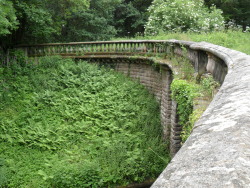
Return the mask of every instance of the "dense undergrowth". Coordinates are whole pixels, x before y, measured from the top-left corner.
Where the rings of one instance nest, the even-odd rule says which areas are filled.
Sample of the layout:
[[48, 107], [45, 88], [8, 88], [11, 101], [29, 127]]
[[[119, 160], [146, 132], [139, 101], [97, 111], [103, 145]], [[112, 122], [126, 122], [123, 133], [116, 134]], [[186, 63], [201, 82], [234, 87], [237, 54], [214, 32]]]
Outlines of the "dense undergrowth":
[[45, 57], [40, 59], [39, 64], [34, 65], [21, 62], [13, 63], [7, 67], [0, 68], [0, 181], [0, 187], [112, 187], [116, 185], [123, 185], [133, 182], [141, 182], [148, 178], [157, 177], [169, 161], [166, 143], [161, 142], [161, 131], [159, 109], [158, 104], [143, 86], [130, 80], [124, 76], [107, 69], [81, 62], [76, 63], [71, 60], [57, 57]]

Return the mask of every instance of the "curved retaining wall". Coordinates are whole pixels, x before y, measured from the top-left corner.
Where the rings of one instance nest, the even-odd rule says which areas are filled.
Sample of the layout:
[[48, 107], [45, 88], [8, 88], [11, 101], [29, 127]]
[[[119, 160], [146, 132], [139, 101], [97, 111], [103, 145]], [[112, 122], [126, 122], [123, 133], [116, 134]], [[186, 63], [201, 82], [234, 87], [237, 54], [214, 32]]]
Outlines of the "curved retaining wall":
[[[208, 54], [208, 59], [206, 64], [201, 70], [205, 67], [207, 71], [211, 72], [220, 81], [224, 81], [219, 91], [199, 121], [196, 123], [192, 133], [188, 139], [156, 181], [152, 186], [154, 188], [160, 188], [164, 187], [171, 188], [181, 187], [194, 188], [205, 188], [209, 187], [218, 188], [246, 188], [250, 187], [250, 56], [240, 52], [232, 50], [219, 46], [203, 42], [199, 43], [189, 43], [173, 40], [172, 43], [179, 44], [183, 44], [187, 46], [191, 52], [199, 52]], [[195, 59], [190, 52], [189, 54], [190, 59]]]
[[91, 54], [100, 55], [108, 55], [117, 60], [117, 54], [128, 56], [139, 54], [156, 53], [161, 53], [174, 54], [187, 57], [193, 64], [199, 76], [206, 72], [210, 72], [216, 80], [222, 84], [221, 88], [199, 121], [196, 123], [192, 133], [188, 139], [180, 149], [179, 136], [181, 129], [178, 124], [178, 118], [176, 115], [176, 104], [169, 99], [169, 85], [171, 80], [170, 71], [173, 67], [165, 63], [166, 73], [162, 74], [159, 70], [155, 70], [144, 65], [146, 61], [138, 61], [139, 63], [132, 64], [125, 61], [115, 68], [116, 69], [135, 78], [139, 78], [157, 97], [161, 101], [166, 101], [165, 106], [167, 108], [162, 111], [165, 133], [170, 139], [173, 148], [172, 153], [178, 151], [170, 163], [152, 186], [154, 188], [160, 188], [164, 187], [171, 188], [183, 187], [192, 188], [205, 188], [210, 187], [217, 188], [246, 188], [250, 187], [250, 56], [240, 52], [203, 42], [199, 43], [182, 41], [171, 40], [169, 41], [118, 41], [79, 43], [57, 44], [48, 44], [28, 46], [24, 46], [27, 55], [40, 56], [47, 53], [68, 56], [75, 58], [83, 58], [87, 57], [78, 53], [83, 51], [89, 58], [94, 59]]

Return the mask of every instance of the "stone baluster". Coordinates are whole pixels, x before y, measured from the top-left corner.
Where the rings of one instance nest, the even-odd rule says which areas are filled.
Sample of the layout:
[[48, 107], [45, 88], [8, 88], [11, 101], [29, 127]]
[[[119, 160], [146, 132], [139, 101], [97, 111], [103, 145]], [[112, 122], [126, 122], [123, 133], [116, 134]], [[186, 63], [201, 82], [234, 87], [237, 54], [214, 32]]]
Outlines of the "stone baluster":
[[133, 53], [132, 43], [130, 42], [128, 43], [129, 47], [129, 52], [132, 53]]
[[139, 49], [139, 53], [143, 53], [144, 51], [144, 44], [142, 43], [137, 43]]
[[136, 53], [136, 43], [132, 43], [132, 47], [133, 53]]
[[99, 52], [102, 52], [102, 44], [99, 44]]
[[126, 52], [130, 52], [129, 44], [130, 43], [126, 42]]
[[90, 51], [93, 55], [94, 49], [94, 44], [90, 44]]
[[114, 43], [115, 52], [119, 51], [118, 50], [118, 44], [116, 43]]
[[120, 43], [120, 52], [122, 53], [124, 50], [124, 44], [122, 43]]
[[87, 53], [88, 51], [88, 46], [85, 44], [83, 44], [83, 52], [81, 53]]
[[115, 52], [115, 43], [111, 43], [111, 48], [112, 52]]
[[125, 43], [127, 42], [123, 43], [123, 52], [127, 52], [127, 43]]
[[154, 43], [150, 42], [149, 45], [150, 43], [150, 53], [153, 53], [154, 51]]
[[66, 45], [64, 45], [64, 51], [66, 55], [67, 53], [67, 56], [70, 52], [70, 47]]
[[97, 45], [99, 45], [95, 43], [94, 45], [93, 43], [93, 49], [94, 51], [92, 52], [96, 53], [97, 51]]
[[108, 52], [107, 45], [108, 44], [104, 43], [104, 52]]
[[119, 52], [120, 50], [120, 43], [116, 43], [115, 46], [116, 44], [116, 52]]
[[51, 52], [50, 50], [52, 56], [53, 54], [54, 56], [55, 52], [54, 46], [51, 46]]
[[110, 44], [109, 43], [105, 44], [107, 45], [107, 52], [108, 52], [112, 51], [110, 49]]

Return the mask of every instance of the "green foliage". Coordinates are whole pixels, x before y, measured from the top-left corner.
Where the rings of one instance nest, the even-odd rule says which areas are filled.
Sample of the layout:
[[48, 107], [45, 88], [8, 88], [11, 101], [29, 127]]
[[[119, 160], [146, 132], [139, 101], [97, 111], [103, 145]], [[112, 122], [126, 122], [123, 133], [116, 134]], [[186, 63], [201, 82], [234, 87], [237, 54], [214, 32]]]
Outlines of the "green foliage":
[[227, 26], [230, 27], [233, 25], [236, 25], [236, 27], [241, 27], [241, 29], [245, 30], [249, 29], [250, 25], [250, 1], [248, 0], [205, 0], [205, 3], [209, 6], [215, 5], [222, 10], [223, 10], [223, 15], [225, 18], [227, 22]]
[[166, 33], [160, 33], [159, 35], [155, 36], [148, 36], [144, 37], [140, 36], [136, 37], [136, 39], [143, 39], [148, 40], [146, 39], [159, 40], [167, 40], [172, 39], [181, 40], [192, 41], [201, 42], [203, 41], [208, 42], [222, 46], [236, 50], [243, 52], [247, 54], [250, 54], [250, 32], [244, 32], [237, 30], [233, 30], [229, 29], [231, 30], [220, 31], [216, 31], [205, 33], [184, 32]]
[[139, 0], [132, 1], [130, 0], [80, 0], [47, 0], [43, 1], [37, 0], [13, 0], [12, 2], [5, 0], [0, 0], [1, 6], [0, 11], [4, 13], [0, 15], [0, 28], [1, 46], [7, 48], [16, 44], [27, 43], [64, 42], [101, 40], [107, 40], [118, 34], [123, 36], [134, 35], [138, 32], [142, 33], [144, 30], [144, 26], [148, 15], [146, 11], [152, 0], [143, 1]]
[[140, 182], [148, 178], [158, 176], [169, 160], [166, 143], [161, 142], [161, 129], [158, 104], [150, 94], [140, 85], [111, 70], [81, 62], [76, 63], [71, 60], [58, 57], [45, 57], [40, 59], [38, 65], [13, 63], [6, 67], [1, 67], [0, 82], [0, 158], [8, 159], [7, 164], [8, 175], [4, 175], [9, 187], [111, 187], [115, 185], [124, 185], [133, 182]]
[[115, 12], [114, 21], [115, 28], [117, 29], [118, 35], [119, 36], [134, 36], [137, 34], [142, 35], [144, 31], [144, 26], [148, 18], [148, 14], [147, 10], [150, 5], [152, 2], [152, 0], [123, 0], [116, 8]]
[[179, 124], [183, 126], [188, 122], [190, 114], [192, 114], [193, 108], [193, 99], [198, 95], [197, 90], [197, 89], [193, 83], [189, 83], [188, 81], [184, 80], [174, 80], [171, 85], [172, 97], [177, 103], [178, 104], [177, 108], [177, 112], [179, 116]]
[[[173, 70], [175, 70], [175, 71], [174, 75], [175, 79], [179, 79], [190, 80], [194, 79], [194, 68], [191, 62], [187, 58], [179, 56], [172, 55], [168, 55], [169, 60], [170, 59], [172, 67], [173, 65]], [[183, 46], [182, 51], [183, 54], [187, 54], [187, 51]]]
[[11, 33], [11, 31], [15, 30], [17, 27], [18, 23], [16, 19], [15, 10], [13, 7], [13, 3], [7, 0], [0, 0], [0, 32], [0, 36], [4, 36]]
[[213, 97], [214, 95], [214, 93], [215, 89], [219, 87], [219, 83], [215, 81], [211, 75], [207, 76], [201, 79], [201, 83], [200, 83], [202, 87], [203, 91], [204, 92], [205, 92], [207, 96]]
[[51, 35], [57, 31], [53, 28], [53, 23], [51, 15], [41, 3], [35, 1], [34, 0], [32, 4], [30, 1], [25, 1], [15, 0], [15, 7], [17, 11], [16, 15], [17, 15], [19, 22], [20, 25], [18, 31], [17, 29], [17, 33], [23, 37], [18, 40], [22, 40], [20, 42], [30, 43], [31, 40], [33, 44], [34, 43], [49, 41], [51, 39]]
[[52, 13], [56, 18], [57, 20], [61, 19], [61, 21], [65, 21], [63, 19], [70, 17], [74, 14], [78, 12], [85, 11], [89, 6], [90, 1], [88, 0], [45, 0], [45, 3], [50, 4], [46, 6]]
[[10, 169], [9, 171], [8, 166], [5, 159], [1, 158], [0, 159], [0, 187], [7, 187], [8, 181], [9, 183], [10, 173]]
[[138, 33], [142, 34], [144, 30], [144, 26], [148, 16], [147, 9], [153, 0], [90, 0], [46, 0], [42, 1], [38, 0], [14, 0], [11, 2], [7, 0], [0, 0], [0, 11], [3, 12], [0, 16], [0, 28], [1, 46], [8, 48], [13, 45], [27, 43], [25, 44], [60, 42], [88, 41], [97, 40], [108, 40], [116, 35], [123, 36], [133, 36]]
[[189, 118], [188, 122], [185, 123], [182, 128], [181, 139], [182, 137], [182, 143], [184, 143], [190, 135], [193, 129], [193, 127], [196, 121], [199, 120], [199, 119], [204, 111], [204, 109], [198, 109], [194, 110], [189, 116]]
[[142, 34], [144, 30], [144, 26], [148, 16], [147, 9], [152, 1], [153, 0], [137, 0], [133, 1], [129, 0], [91, 0], [89, 10], [85, 11], [79, 11], [70, 17], [67, 18], [65, 26], [62, 33], [63, 37], [67, 41], [78, 41], [101, 40], [108, 40], [116, 35], [121, 36], [134, 36], [137, 32]]
[[209, 9], [204, 6], [203, 0], [198, 0], [194, 1], [190, 0], [154, 0], [152, 4], [149, 8], [150, 15], [147, 23], [145, 33], [148, 35], [156, 35], [160, 32], [172, 32], [183, 31], [202, 32], [207, 31], [222, 30], [224, 27], [224, 19], [221, 14], [222, 12], [214, 7], [212, 7]]
[[[25, 43], [38, 43], [51, 42], [61, 35], [62, 30], [66, 23], [68, 18], [69, 18], [77, 12], [86, 10], [88, 6], [89, 2], [88, 0], [60, 0], [62, 1], [54, 0], [47, 0], [43, 1], [37, 0], [13, 0], [12, 2], [5, 0], [1, 0], [0, 3], [2, 3], [0, 11], [5, 13], [0, 15], [0, 30], [1, 44], [8, 47], [16, 44]], [[4, 36], [9, 33], [11, 35]]]
[[67, 18], [65, 26], [62, 31], [62, 34], [65, 41], [82, 41], [103, 40], [107, 40], [115, 36], [117, 32], [115, 28], [112, 24], [115, 8], [122, 0], [115, 0], [109, 1], [105, 0], [92, 0], [90, 3], [90, 8], [86, 11], [79, 11]]
[[71, 188], [94, 187], [102, 187], [103, 185], [102, 178], [101, 180], [100, 174], [100, 170], [98, 165], [94, 163], [87, 162], [83, 164], [71, 165], [67, 166], [59, 167], [55, 173], [53, 178], [51, 180], [51, 185], [54, 187], [63, 187], [68, 188], [73, 187]]
[[[181, 134], [182, 142], [183, 144], [187, 139], [191, 133], [194, 125], [195, 123], [200, 117], [205, 110], [207, 106], [206, 107], [207, 104], [202, 105], [194, 103], [196, 102], [200, 103], [203, 99], [204, 100], [208, 102], [211, 101], [214, 95], [214, 91], [219, 87], [219, 84], [214, 80], [212, 76], [205, 76], [204, 78], [203, 76], [199, 85], [195, 83], [195, 80], [193, 79], [188, 78], [188, 82], [187, 80], [174, 79], [174, 80], [171, 85], [172, 97], [172, 99], [176, 101], [178, 105], [177, 108], [177, 113], [179, 116], [179, 122], [181, 126], [182, 124], [182, 130]], [[195, 111], [194, 108], [195, 104], [196, 106]]]

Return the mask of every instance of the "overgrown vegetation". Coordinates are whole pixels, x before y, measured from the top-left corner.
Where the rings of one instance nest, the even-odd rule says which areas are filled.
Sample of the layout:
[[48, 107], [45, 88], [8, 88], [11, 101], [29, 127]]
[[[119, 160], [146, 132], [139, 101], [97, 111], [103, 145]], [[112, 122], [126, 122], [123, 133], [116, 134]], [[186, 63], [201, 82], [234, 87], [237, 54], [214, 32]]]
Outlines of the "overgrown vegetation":
[[71, 60], [57, 57], [45, 57], [40, 59], [38, 64], [27, 64], [25, 59], [14, 62], [0, 68], [0, 151], [0, 187], [112, 187], [116, 185], [123, 185], [133, 182], [141, 182], [148, 178], [157, 177], [169, 161], [167, 143], [163, 143], [161, 139], [161, 130], [159, 110], [159, 105], [144, 87], [113, 71], [83, 62], [76, 63]]
[[[182, 134], [181, 132], [182, 143], [184, 143], [192, 132], [193, 127], [195, 123], [206, 109], [207, 106], [210, 102], [219, 86], [219, 84], [215, 81], [211, 75], [203, 75], [199, 83], [198, 84], [195, 77], [195, 73], [191, 63], [186, 59], [182, 57], [174, 57], [176, 56], [170, 58], [175, 71], [174, 75], [174, 79], [171, 85], [171, 91], [172, 99], [176, 101], [178, 105], [177, 106], [177, 113], [179, 117], [179, 124], [182, 125]], [[204, 105], [198, 104], [203, 101], [205, 101]], [[183, 49], [183, 50], [185, 54], [185, 49]]]
[[100, 40], [108, 40], [115, 36], [133, 36], [137, 33], [144, 33], [144, 25], [148, 17], [147, 9], [153, 0], [70, 0], [4, 0], [0, 0], [0, 24], [0, 46], [6, 48], [12, 47], [13, 45], [26, 43], [31, 44], [40, 43], [85, 41]]

